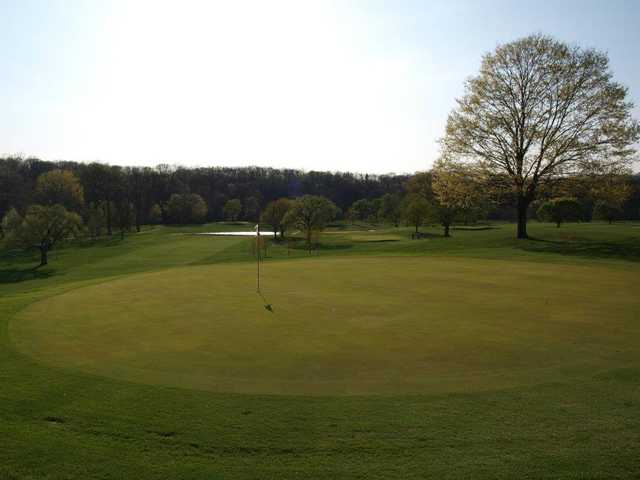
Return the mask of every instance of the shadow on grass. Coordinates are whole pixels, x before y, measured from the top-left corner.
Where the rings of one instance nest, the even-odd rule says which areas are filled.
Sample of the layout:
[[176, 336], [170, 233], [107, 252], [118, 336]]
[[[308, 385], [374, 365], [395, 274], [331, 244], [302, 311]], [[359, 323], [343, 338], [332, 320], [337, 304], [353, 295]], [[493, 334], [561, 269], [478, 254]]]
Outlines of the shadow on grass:
[[13, 268], [5, 269], [0, 269], [0, 284], [21, 282], [31, 280], [48, 278], [54, 274], [51, 270], [43, 270], [36, 267], [30, 267], [32, 268], [20, 269]]
[[488, 225], [484, 225], [482, 226], [457, 226], [451, 227], [452, 230], [463, 231], [480, 231], [493, 230], [498, 228], [493, 226]]
[[371, 240], [356, 240], [353, 242], [358, 243], [384, 243], [397, 242], [401, 240], [399, 239], [375, 239]]
[[[322, 243], [314, 246], [313, 250], [318, 251], [336, 251], [349, 249], [354, 248], [354, 244], [350, 243]], [[298, 245], [292, 248], [302, 250], [307, 250], [306, 245]]]
[[411, 233], [408, 238], [412, 240], [430, 239], [433, 238], [444, 238], [444, 234], [440, 233], [420, 232], [419, 231], [417, 235], [416, 233]]
[[106, 236], [107, 235], [99, 237], [93, 238], [83, 238], [76, 240], [72, 242], [69, 242], [65, 245], [72, 247], [86, 249], [84, 248], [103, 247], [110, 247], [122, 245], [123, 240], [120, 235]]
[[562, 255], [575, 256], [598, 259], [616, 259], [636, 262], [640, 262], [640, 242], [635, 238], [623, 241], [615, 242], [605, 242], [583, 239], [562, 241], [556, 240], [549, 240], [537, 238], [529, 238], [528, 242], [517, 245], [517, 247], [525, 251], [542, 253], [553, 253]]

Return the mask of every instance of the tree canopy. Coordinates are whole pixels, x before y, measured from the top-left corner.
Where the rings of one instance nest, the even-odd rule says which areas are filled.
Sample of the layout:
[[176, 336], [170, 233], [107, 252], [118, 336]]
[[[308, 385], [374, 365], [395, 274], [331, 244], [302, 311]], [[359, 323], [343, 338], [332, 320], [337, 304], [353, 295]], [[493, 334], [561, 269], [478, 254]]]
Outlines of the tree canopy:
[[55, 169], [38, 176], [35, 192], [36, 201], [41, 204], [46, 205], [52, 205], [59, 204], [70, 210], [76, 210], [83, 206], [84, 202], [84, 190], [77, 176], [69, 170]]
[[415, 232], [419, 233], [419, 228], [432, 214], [432, 205], [422, 196], [416, 193], [411, 193], [405, 199], [403, 209], [403, 215], [407, 223], [415, 227]]
[[205, 221], [207, 212], [207, 206], [203, 199], [197, 194], [187, 193], [185, 194], [173, 194], [170, 198], [168, 205], [168, 213], [169, 217], [172, 222], [184, 224], [193, 223], [200, 223]]
[[304, 233], [307, 247], [311, 249], [312, 241], [312, 237], [315, 232], [319, 232], [323, 230], [328, 222], [334, 219], [339, 211], [335, 204], [325, 197], [313, 195], [305, 195], [294, 200], [284, 220], [287, 225], [292, 225], [299, 229]]
[[11, 246], [24, 249], [37, 248], [40, 252], [41, 257], [40, 266], [48, 265], [48, 252], [62, 241], [79, 233], [82, 226], [82, 221], [79, 215], [73, 212], [69, 212], [63, 205], [48, 206], [34, 205], [28, 208], [24, 217], [20, 217], [17, 213], [8, 213], [2, 223], [7, 226], [6, 237], [6, 242]]
[[281, 238], [284, 238], [285, 228], [284, 218], [291, 207], [292, 201], [286, 198], [282, 198], [271, 202], [266, 206], [260, 217], [260, 221], [269, 225], [272, 227], [274, 234], [274, 239], [277, 235], [279, 231]]
[[434, 209], [439, 221], [444, 228], [444, 237], [450, 237], [450, 227], [458, 216], [468, 218], [474, 210], [480, 210], [485, 200], [485, 192], [478, 171], [472, 166], [461, 162], [457, 162], [444, 158], [435, 163], [432, 175], [432, 188], [434, 199]]
[[381, 219], [391, 223], [397, 228], [402, 217], [402, 198], [400, 194], [394, 193], [387, 193], [381, 197], [378, 215]]
[[545, 221], [555, 222], [558, 228], [563, 223], [570, 221], [576, 221], [582, 219], [582, 208], [579, 202], [574, 198], [555, 198], [542, 203], [538, 209], [537, 214], [538, 218]]
[[239, 217], [242, 210], [242, 204], [240, 199], [231, 199], [226, 202], [223, 210], [225, 219], [231, 221], [236, 221]]

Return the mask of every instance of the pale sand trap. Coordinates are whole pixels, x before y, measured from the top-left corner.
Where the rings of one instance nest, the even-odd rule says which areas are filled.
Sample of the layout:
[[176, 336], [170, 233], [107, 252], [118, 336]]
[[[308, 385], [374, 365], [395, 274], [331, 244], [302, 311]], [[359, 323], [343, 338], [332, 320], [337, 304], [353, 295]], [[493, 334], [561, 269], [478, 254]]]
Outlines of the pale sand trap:
[[[194, 233], [197, 235], [205, 235], [226, 236], [256, 236], [258, 232], [252, 231], [236, 231], [234, 232], [210, 232]], [[260, 231], [260, 235], [268, 235], [273, 236], [275, 232], [271, 231]]]

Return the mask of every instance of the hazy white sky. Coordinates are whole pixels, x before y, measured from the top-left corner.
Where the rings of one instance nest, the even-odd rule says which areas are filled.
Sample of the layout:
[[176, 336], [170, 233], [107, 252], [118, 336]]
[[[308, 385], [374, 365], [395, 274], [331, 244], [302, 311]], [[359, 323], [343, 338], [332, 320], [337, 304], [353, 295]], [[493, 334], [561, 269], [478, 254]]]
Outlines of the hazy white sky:
[[499, 44], [533, 32], [548, 33], [567, 41], [608, 50], [618, 79], [629, 86], [635, 99], [640, 85], [638, 61], [640, 2], [563, 2], [540, 2], [534, 12], [516, 1], [317, 1], [307, 0], [285, 1], [38, 0], [0, 0], [0, 154], [35, 155], [46, 159], [97, 160], [118, 164], [249, 165], [369, 172], [410, 172], [427, 168], [438, 155], [437, 138], [442, 135], [446, 118], [467, 77], [477, 71], [482, 54]]

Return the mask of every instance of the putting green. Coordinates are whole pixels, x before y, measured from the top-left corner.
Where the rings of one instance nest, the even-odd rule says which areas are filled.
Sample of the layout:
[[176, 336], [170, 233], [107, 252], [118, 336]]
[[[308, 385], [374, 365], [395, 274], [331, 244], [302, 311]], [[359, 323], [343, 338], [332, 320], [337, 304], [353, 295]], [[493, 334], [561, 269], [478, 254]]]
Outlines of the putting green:
[[427, 393], [492, 389], [595, 375], [601, 370], [638, 362], [640, 338], [640, 298], [637, 294], [638, 271], [621, 268], [446, 258], [407, 257], [320, 258], [267, 263], [263, 267], [263, 291], [274, 312], [268, 311], [255, 291], [255, 264], [231, 264], [190, 267], [137, 275], [74, 290], [33, 304], [10, 323], [10, 336], [18, 349], [47, 364], [137, 382], [224, 392], [317, 395]]

